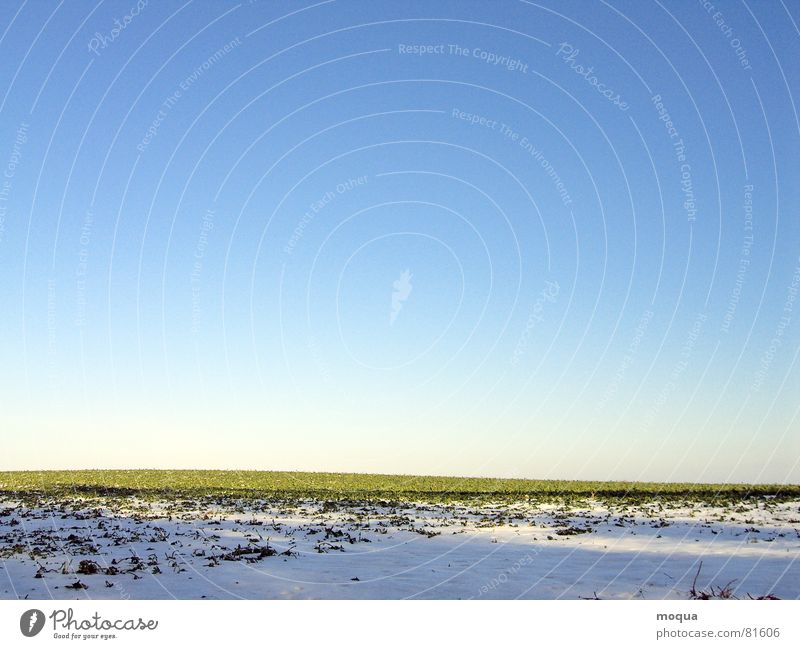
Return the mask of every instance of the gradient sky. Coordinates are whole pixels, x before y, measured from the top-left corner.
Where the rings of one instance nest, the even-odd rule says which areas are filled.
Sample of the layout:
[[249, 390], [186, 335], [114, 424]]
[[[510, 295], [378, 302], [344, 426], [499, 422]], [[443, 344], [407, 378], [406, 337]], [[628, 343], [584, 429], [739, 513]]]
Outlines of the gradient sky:
[[800, 481], [799, 289], [800, 285], [800, 122], [798, 118], [800, 7], [797, 2], [339, 2], [122, 2], [5, 2], [0, 9], [0, 165], [0, 355], [0, 469], [131, 467], [299, 469], [523, 477], [710, 481]]

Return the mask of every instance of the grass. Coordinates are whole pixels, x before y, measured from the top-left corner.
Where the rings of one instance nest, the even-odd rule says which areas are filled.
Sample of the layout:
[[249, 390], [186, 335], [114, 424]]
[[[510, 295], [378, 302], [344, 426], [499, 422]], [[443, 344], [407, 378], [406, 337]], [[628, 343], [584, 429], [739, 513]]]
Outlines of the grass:
[[158, 497], [214, 497], [313, 498], [327, 500], [421, 500], [429, 501], [482, 500], [545, 500], [555, 498], [624, 498], [632, 501], [679, 498], [699, 501], [734, 500], [769, 497], [788, 499], [800, 497], [800, 485], [758, 484], [723, 484], [504, 479], [341, 473], [255, 471], [161, 470], [82, 470], [78, 471], [34, 471], [0, 472], [0, 497], [41, 496], [137, 496], [145, 498]]

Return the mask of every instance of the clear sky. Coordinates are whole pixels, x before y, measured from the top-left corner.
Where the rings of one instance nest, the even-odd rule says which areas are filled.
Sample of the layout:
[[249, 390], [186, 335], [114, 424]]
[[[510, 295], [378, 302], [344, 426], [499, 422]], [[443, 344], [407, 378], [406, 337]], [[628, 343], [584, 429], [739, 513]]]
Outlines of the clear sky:
[[800, 120], [800, 5], [796, 2], [348, 2], [57, 2], [44, 0], [0, 7], [0, 361], [0, 469], [91, 468], [257, 468], [559, 478], [800, 482], [800, 303]]

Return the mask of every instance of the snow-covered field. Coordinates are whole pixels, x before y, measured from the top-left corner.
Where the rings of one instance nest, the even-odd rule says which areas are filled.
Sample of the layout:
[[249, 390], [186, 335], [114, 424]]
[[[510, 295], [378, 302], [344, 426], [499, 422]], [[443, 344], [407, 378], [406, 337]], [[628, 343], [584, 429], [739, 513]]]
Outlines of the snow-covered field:
[[31, 508], [10, 502], [0, 503], [0, 598], [116, 599], [127, 598], [504, 598], [688, 598], [694, 581], [697, 593], [730, 585], [732, 596], [800, 598], [800, 502], [754, 501], [723, 507], [683, 502], [640, 504], [586, 502], [576, 507], [554, 504], [438, 505], [298, 502], [294, 504], [247, 500], [218, 501], [185, 499], [163, 504], [120, 498], [103, 501], [50, 501]]

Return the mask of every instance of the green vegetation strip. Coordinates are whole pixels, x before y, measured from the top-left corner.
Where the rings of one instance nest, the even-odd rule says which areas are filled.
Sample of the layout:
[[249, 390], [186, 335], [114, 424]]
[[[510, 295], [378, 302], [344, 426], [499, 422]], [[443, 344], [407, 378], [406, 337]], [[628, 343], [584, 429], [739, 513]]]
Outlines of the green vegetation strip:
[[544, 499], [554, 497], [624, 497], [637, 500], [653, 498], [724, 499], [775, 497], [782, 500], [800, 497], [800, 485], [758, 484], [724, 484], [539, 480], [334, 473], [251, 471], [161, 470], [87, 470], [83, 471], [46, 471], [0, 472], [0, 496], [46, 495], [57, 496], [138, 496], [142, 497], [193, 496], [312, 498], [337, 500], [354, 499], [410, 499], [439, 501], [476, 498], [483, 499]]

